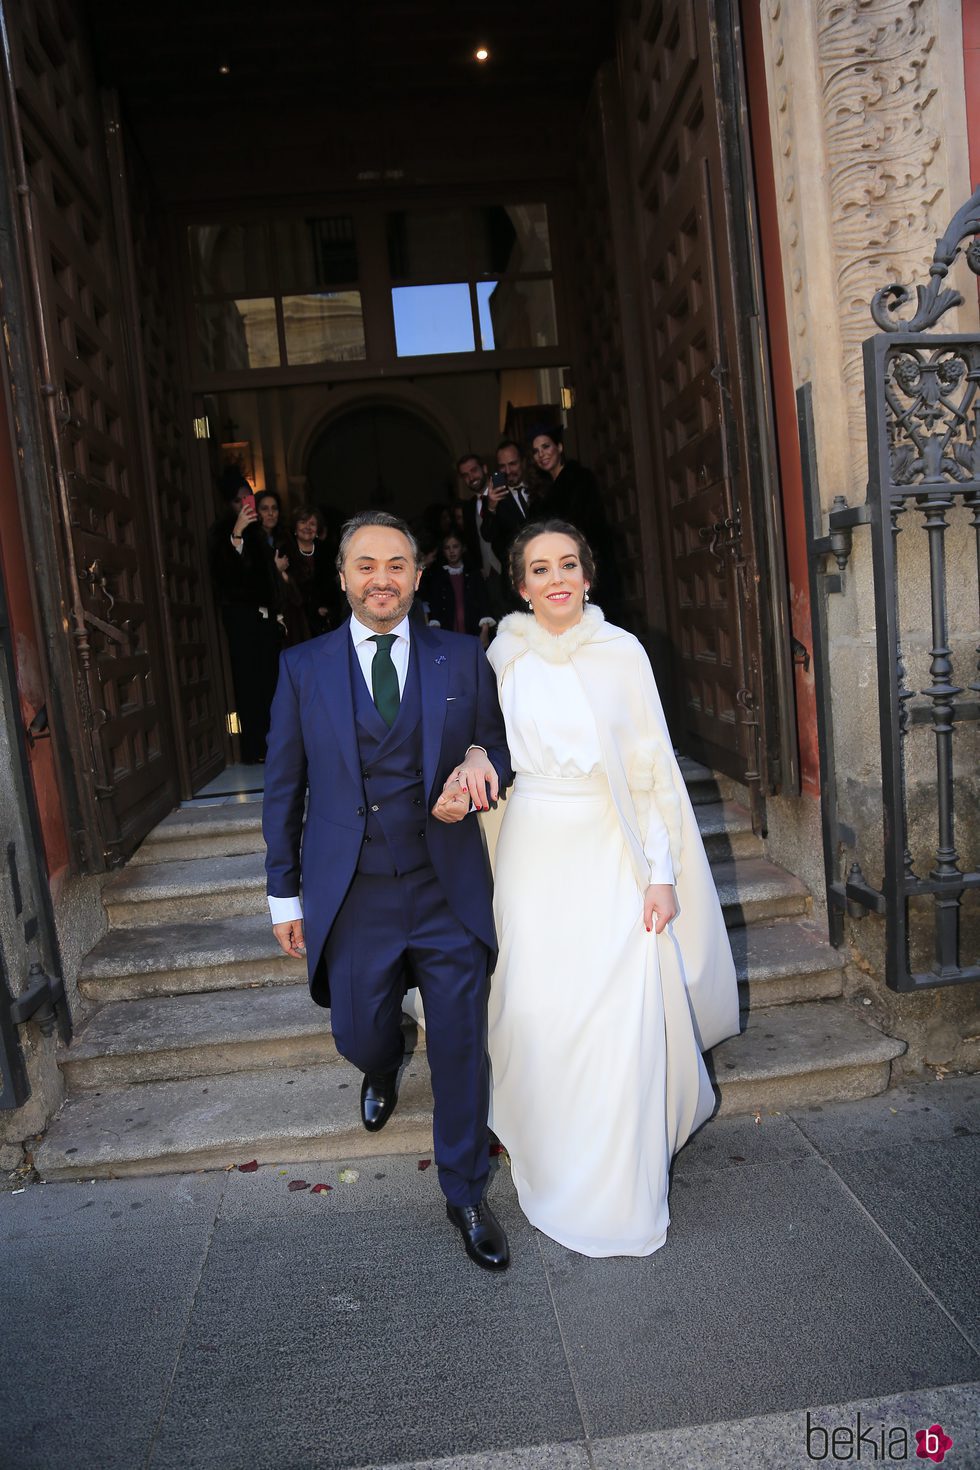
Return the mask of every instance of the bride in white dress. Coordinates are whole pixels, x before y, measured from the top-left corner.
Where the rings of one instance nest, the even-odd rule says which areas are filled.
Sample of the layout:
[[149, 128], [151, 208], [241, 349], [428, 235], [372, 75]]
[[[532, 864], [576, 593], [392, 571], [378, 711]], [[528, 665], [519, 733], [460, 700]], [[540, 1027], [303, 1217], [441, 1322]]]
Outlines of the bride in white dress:
[[507, 801], [495, 855], [495, 911], [500, 955], [491, 983], [488, 1044], [492, 1067], [491, 1126], [508, 1151], [521, 1206], [531, 1223], [561, 1244], [589, 1256], [648, 1255], [663, 1245], [668, 1225], [668, 1174], [672, 1155], [713, 1110], [714, 1096], [700, 1052], [738, 1030], [737, 986], [725, 926], [689, 798], [673, 755], [652, 671], [640, 642], [585, 603], [594, 570], [588, 546], [578, 531], [563, 522], [523, 530], [512, 552], [513, 583], [531, 611], [506, 617], [488, 654], [496, 675], [516, 780]]

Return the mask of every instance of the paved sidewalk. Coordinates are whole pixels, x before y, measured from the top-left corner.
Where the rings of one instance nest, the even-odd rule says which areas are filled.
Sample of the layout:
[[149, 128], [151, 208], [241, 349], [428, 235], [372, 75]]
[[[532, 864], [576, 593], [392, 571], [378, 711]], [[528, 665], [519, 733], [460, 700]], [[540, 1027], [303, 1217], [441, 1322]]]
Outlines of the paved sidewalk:
[[[901, 1429], [908, 1431], [907, 1463], [918, 1464], [914, 1431], [939, 1422], [954, 1444], [943, 1462], [953, 1470], [980, 1466], [980, 1300], [976, 1257], [980, 1078], [948, 1079], [788, 1115], [724, 1119], [709, 1123], [675, 1163], [668, 1244], [649, 1260], [587, 1261], [540, 1237], [522, 1219], [505, 1165], [492, 1181], [491, 1198], [510, 1233], [514, 1265], [499, 1278], [473, 1267], [444, 1216], [434, 1168], [419, 1170], [417, 1159], [377, 1158], [334, 1164], [43, 1186], [0, 1195], [0, 1465], [5, 1470], [299, 1470], [442, 1464], [468, 1470], [811, 1466], [836, 1425], [838, 1454], [863, 1431], [861, 1463], [900, 1463]], [[287, 1189], [295, 1179], [333, 1185], [327, 1193]]]

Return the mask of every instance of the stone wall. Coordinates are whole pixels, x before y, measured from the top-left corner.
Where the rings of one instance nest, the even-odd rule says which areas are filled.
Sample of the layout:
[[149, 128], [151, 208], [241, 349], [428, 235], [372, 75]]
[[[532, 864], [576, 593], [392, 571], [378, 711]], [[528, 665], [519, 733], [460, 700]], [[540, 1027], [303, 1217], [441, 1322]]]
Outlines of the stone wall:
[[[882, 285], [925, 283], [936, 240], [971, 191], [967, 144], [960, 0], [761, 0], [770, 116], [794, 385], [812, 383], [821, 502], [826, 510], [838, 494], [854, 505], [864, 501], [868, 461], [861, 343], [876, 331], [868, 304]], [[845, 866], [857, 855], [868, 878], [878, 884], [882, 876], [882, 809], [875, 650], [876, 613], [869, 534], [859, 527], [841, 593], [829, 597], [830, 662], [841, 817], [855, 832], [855, 850], [841, 855]], [[857, 988], [871, 987], [884, 1021], [909, 1037], [911, 1065], [927, 1060], [978, 1064], [976, 986], [901, 999], [885, 989], [881, 922], [869, 917], [848, 925]], [[899, 539], [902, 636], [910, 687], [919, 691], [929, 682], [930, 616], [927, 538], [912, 526], [922, 517], [910, 511]], [[974, 537], [964, 519], [949, 535], [951, 644], [956, 683], [967, 685], [976, 678], [976, 566]], [[935, 843], [935, 742], [927, 727], [918, 727], [907, 742], [911, 843], [919, 872], [925, 872]], [[950, 276], [968, 304], [944, 317], [940, 331], [976, 331], [976, 283], [961, 259]], [[773, 804], [773, 855], [783, 855], [799, 841], [789, 803]], [[962, 857], [975, 860], [979, 838], [976, 800], [956, 835]], [[975, 734], [957, 735], [963, 789], [977, 763]], [[938, 1048], [925, 1037], [939, 1023], [946, 1031]]]

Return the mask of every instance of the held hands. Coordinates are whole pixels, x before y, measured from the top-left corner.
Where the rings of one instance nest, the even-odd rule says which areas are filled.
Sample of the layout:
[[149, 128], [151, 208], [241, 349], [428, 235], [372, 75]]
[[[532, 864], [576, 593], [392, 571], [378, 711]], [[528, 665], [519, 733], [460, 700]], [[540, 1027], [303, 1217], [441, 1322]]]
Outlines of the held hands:
[[655, 922], [655, 933], [660, 935], [671, 920], [675, 918], [679, 911], [673, 886], [669, 884], [651, 884], [644, 890], [643, 919], [647, 932], [651, 932]]
[[273, 925], [273, 932], [282, 950], [288, 957], [301, 958], [305, 956], [306, 950], [304, 938], [303, 921], [298, 919], [281, 922]]
[[471, 804], [481, 811], [489, 809], [490, 804], [496, 801], [499, 793], [499, 783], [496, 770], [485, 753], [479, 747], [470, 747], [462, 762], [452, 771], [447, 779], [444, 789], [432, 810], [432, 815], [442, 821], [452, 823], [460, 820], [468, 814]]

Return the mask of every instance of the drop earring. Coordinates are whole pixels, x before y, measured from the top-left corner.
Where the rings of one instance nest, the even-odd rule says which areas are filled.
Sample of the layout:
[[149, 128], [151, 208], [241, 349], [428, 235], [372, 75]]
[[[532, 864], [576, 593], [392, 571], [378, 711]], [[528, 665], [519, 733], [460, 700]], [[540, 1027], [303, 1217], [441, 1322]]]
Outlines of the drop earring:
[[531, 611], [532, 607], [532, 603], [531, 599], [526, 599], [526, 604], [529, 611]]
[[589, 593], [588, 588], [584, 594], [584, 602], [587, 604], [589, 601]]

